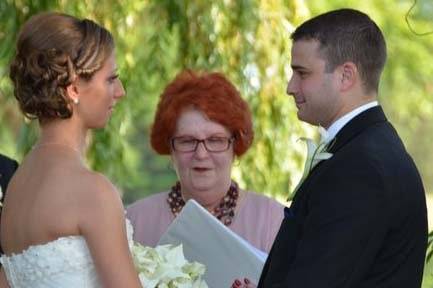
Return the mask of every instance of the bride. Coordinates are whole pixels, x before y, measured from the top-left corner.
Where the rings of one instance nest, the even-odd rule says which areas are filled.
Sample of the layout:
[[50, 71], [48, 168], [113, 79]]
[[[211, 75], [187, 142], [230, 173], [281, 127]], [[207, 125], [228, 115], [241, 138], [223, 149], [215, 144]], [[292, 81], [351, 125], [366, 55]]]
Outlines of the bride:
[[15, 95], [24, 114], [28, 117], [38, 119], [41, 131], [39, 140], [25, 158], [11, 181], [7, 192], [1, 219], [1, 243], [5, 253], [0, 260], [3, 266], [0, 278], [4, 287], [21, 287], [141, 287], [129, 249], [128, 240], [131, 236], [125, 221], [122, 203], [116, 188], [102, 175], [89, 170], [84, 163], [85, 141], [88, 130], [105, 127], [117, 101], [121, 100], [125, 93], [117, 74], [112, 35], [104, 28], [89, 20], [80, 20], [68, 15], [53, 13], [43, 13], [32, 17], [22, 28], [18, 38], [16, 55], [11, 64], [10, 76], [13, 82]]

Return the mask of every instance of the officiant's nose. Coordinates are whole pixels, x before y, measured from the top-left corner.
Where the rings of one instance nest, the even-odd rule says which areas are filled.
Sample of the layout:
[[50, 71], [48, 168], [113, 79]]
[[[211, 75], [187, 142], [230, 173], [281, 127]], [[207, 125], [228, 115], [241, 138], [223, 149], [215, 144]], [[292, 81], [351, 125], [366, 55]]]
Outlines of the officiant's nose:
[[207, 157], [209, 152], [207, 150], [205, 146], [204, 142], [199, 142], [197, 145], [197, 147], [194, 153], [195, 154], [197, 158], [203, 158]]

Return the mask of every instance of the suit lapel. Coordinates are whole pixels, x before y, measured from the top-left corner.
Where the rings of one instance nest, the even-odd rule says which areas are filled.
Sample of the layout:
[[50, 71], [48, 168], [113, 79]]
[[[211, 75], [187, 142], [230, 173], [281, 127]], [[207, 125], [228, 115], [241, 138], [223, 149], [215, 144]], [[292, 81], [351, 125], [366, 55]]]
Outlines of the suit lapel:
[[387, 121], [385, 114], [380, 106], [376, 106], [361, 113], [348, 122], [338, 133], [335, 138], [335, 142], [331, 145], [330, 144], [329, 152], [333, 154], [337, 153], [341, 148], [360, 133], [371, 126], [379, 123]]
[[[361, 113], [349, 121], [337, 134], [335, 138], [331, 142], [328, 152], [333, 154], [337, 153], [341, 148], [360, 133], [373, 125], [387, 121], [385, 114], [380, 106], [376, 106]], [[293, 207], [296, 211], [295, 203], [301, 199], [297, 198], [302, 198], [306, 196], [303, 190], [307, 187], [309, 182], [314, 174], [317, 173], [320, 168], [327, 160], [322, 161], [315, 166], [300, 187], [294, 196], [291, 206], [292, 209]]]

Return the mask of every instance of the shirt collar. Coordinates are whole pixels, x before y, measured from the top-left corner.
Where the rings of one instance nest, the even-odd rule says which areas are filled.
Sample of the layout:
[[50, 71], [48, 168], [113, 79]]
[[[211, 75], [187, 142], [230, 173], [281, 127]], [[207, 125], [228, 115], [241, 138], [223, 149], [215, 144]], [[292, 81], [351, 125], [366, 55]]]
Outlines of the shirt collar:
[[351, 120], [358, 115], [366, 110], [379, 105], [377, 101], [373, 101], [358, 107], [350, 112], [341, 117], [337, 120], [326, 130], [324, 128], [320, 127], [319, 128], [319, 132], [321, 135], [321, 142], [328, 142], [333, 139], [342, 128]]

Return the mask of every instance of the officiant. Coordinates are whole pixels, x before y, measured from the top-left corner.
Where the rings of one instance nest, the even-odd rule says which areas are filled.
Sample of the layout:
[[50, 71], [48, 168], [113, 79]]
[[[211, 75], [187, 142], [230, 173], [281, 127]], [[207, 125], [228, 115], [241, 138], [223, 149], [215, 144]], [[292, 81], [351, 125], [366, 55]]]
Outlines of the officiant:
[[267, 253], [270, 249], [283, 218], [283, 206], [276, 201], [267, 197], [241, 188], [231, 177], [231, 170], [235, 159], [241, 157], [250, 147], [253, 140], [252, 119], [249, 107], [233, 84], [222, 73], [200, 73], [188, 70], [179, 74], [165, 89], [160, 97], [151, 132], [151, 145], [159, 155], [169, 155], [179, 180], [169, 190], [140, 200], [128, 207], [127, 215], [134, 227], [134, 239], [144, 245], [155, 246], [170, 224], [180, 212], [188, 199], [194, 199], [234, 232], [249, 242], [255, 247]]

